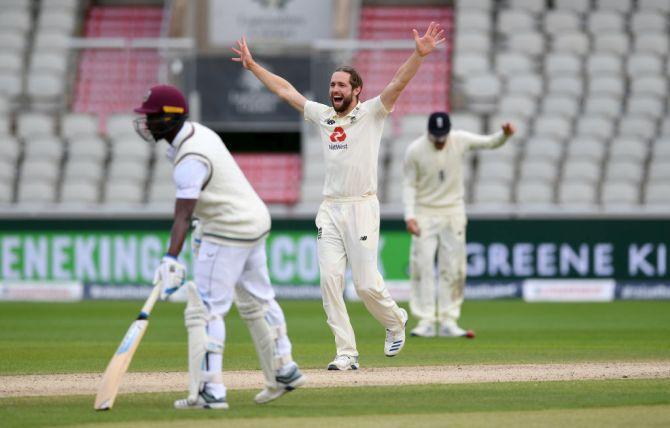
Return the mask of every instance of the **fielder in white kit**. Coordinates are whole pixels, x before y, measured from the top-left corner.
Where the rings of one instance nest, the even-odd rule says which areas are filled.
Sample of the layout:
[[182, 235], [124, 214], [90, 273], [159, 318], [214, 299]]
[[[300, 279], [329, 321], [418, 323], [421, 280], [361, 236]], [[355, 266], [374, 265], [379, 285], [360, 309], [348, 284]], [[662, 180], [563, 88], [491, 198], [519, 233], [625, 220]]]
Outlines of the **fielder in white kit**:
[[226, 390], [222, 378], [222, 365], [225, 336], [224, 318], [234, 301], [251, 334], [265, 379], [265, 387], [254, 399], [259, 404], [271, 401], [304, 384], [306, 380], [291, 357], [291, 344], [287, 335], [284, 315], [276, 300], [268, 275], [264, 241], [270, 229], [271, 221], [267, 208], [249, 183], [218, 135], [205, 126], [188, 120], [188, 106], [183, 95], [177, 88], [167, 85], [158, 85], [151, 88], [142, 105], [134, 111], [144, 116], [135, 121], [136, 131], [147, 141], [165, 140], [169, 144], [168, 157], [174, 165], [173, 176], [176, 187], [176, 202], [169, 248], [156, 272], [156, 280], [163, 282], [162, 298], [166, 298], [184, 284], [185, 266], [177, 259], [190, 226], [193, 215], [199, 219], [202, 237], [194, 265], [195, 286], [188, 284], [185, 314], [189, 351], [189, 396], [174, 403], [177, 409], [209, 408], [227, 409]]
[[[463, 168], [462, 164], [464, 155], [468, 150], [483, 149], [493, 149], [503, 145], [514, 132], [513, 126], [507, 122], [502, 126], [502, 130], [493, 135], [485, 136], [457, 130], [452, 131], [448, 113], [436, 112], [429, 117], [428, 132], [411, 143], [406, 151], [404, 166], [404, 187], [403, 191], [404, 213], [407, 229], [412, 235], [410, 258], [410, 272], [412, 287], [410, 298], [410, 310], [419, 321], [417, 326], [409, 333], [413, 336], [426, 337], [436, 337], [436, 323], [440, 324], [439, 335], [445, 337], [461, 337], [474, 338], [474, 332], [462, 329], [458, 324], [461, 311], [466, 274], [466, 256], [465, 231], [467, 222], [464, 201]], [[435, 287], [435, 264], [436, 252], [438, 261], [437, 294]]]
[[377, 267], [380, 216], [377, 195], [377, 166], [379, 149], [384, 123], [399, 96], [418, 70], [424, 58], [445, 40], [439, 24], [432, 22], [422, 37], [414, 30], [415, 50], [378, 97], [362, 102], [358, 99], [362, 89], [362, 79], [353, 67], [340, 67], [331, 75], [329, 95], [332, 107], [307, 100], [289, 82], [265, 69], [253, 60], [244, 38], [238, 41], [238, 46], [232, 50], [240, 57], [233, 59], [252, 72], [266, 87], [304, 115], [305, 119], [318, 125], [324, 150], [325, 166], [324, 202], [320, 206], [316, 219], [321, 291], [328, 324], [335, 336], [336, 357], [328, 366], [328, 370], [342, 370], [357, 369], [359, 365], [355, 337], [344, 301], [345, 273], [347, 261], [350, 265], [355, 289], [369, 311], [386, 329], [384, 352], [386, 356], [396, 356], [404, 346], [407, 312], [398, 306], [388, 293]]

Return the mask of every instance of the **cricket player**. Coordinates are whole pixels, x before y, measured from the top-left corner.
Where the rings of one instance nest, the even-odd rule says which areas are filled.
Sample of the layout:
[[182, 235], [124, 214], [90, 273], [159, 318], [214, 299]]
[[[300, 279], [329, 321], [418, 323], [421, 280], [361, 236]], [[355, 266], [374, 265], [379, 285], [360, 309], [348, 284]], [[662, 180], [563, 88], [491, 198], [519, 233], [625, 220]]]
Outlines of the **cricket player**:
[[[466, 216], [465, 212], [462, 162], [465, 151], [479, 149], [493, 149], [501, 146], [515, 133], [511, 123], [505, 123], [500, 131], [492, 135], [483, 136], [457, 130], [451, 131], [451, 121], [446, 112], [436, 112], [430, 115], [428, 122], [428, 132], [411, 143], [407, 149], [404, 162], [404, 186], [403, 190], [404, 216], [408, 232], [412, 235], [410, 266], [412, 289], [410, 299], [410, 310], [419, 321], [417, 326], [409, 333], [413, 336], [426, 337], [436, 337], [436, 322], [440, 323], [438, 336], [474, 338], [474, 333], [463, 329], [458, 325], [461, 309], [466, 273], [466, 249], [465, 242]], [[438, 262], [437, 294], [435, 288], [435, 263], [436, 253]]]
[[156, 272], [156, 277], [163, 285], [161, 298], [166, 298], [184, 283], [185, 267], [178, 259], [193, 216], [199, 219], [203, 237], [194, 265], [195, 286], [189, 285], [185, 319], [188, 335], [189, 357], [189, 396], [174, 403], [177, 409], [207, 408], [227, 409], [226, 390], [222, 380], [222, 361], [225, 336], [224, 318], [234, 301], [251, 334], [265, 378], [265, 388], [254, 398], [258, 404], [266, 403], [304, 384], [306, 380], [291, 357], [291, 345], [287, 333], [284, 314], [276, 301], [267, 270], [265, 240], [272, 223], [267, 208], [247, 180], [218, 135], [203, 125], [188, 120], [188, 106], [182, 93], [173, 86], [159, 85], [151, 88], [142, 105], [133, 111], [144, 116], [135, 120], [136, 131], [147, 141], [165, 140], [168, 144], [167, 156], [174, 165], [173, 177], [176, 188], [176, 201], [169, 247]]
[[389, 294], [377, 268], [380, 216], [377, 195], [377, 167], [379, 147], [386, 117], [390, 114], [397, 99], [418, 70], [424, 58], [444, 41], [443, 31], [437, 23], [431, 22], [425, 34], [421, 36], [414, 30], [415, 49], [380, 95], [365, 101], [359, 100], [364, 82], [353, 67], [339, 67], [331, 76], [329, 93], [331, 106], [309, 101], [286, 80], [268, 71], [254, 61], [243, 37], [232, 50], [239, 56], [233, 59], [250, 71], [270, 90], [303, 114], [305, 118], [319, 126], [325, 160], [324, 202], [320, 206], [316, 219], [321, 292], [328, 323], [335, 337], [336, 358], [327, 366], [328, 370], [347, 370], [359, 368], [358, 353], [354, 334], [343, 298], [346, 264], [350, 264], [355, 289], [369, 311], [386, 329], [384, 352], [389, 357], [397, 355], [404, 346], [407, 312], [399, 307]]

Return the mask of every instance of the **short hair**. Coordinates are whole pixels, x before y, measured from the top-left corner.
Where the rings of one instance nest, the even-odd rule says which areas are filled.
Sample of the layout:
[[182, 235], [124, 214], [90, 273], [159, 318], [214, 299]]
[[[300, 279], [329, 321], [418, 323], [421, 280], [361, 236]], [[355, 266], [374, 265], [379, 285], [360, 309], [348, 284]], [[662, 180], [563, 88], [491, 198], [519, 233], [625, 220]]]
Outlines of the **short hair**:
[[335, 72], [345, 72], [350, 75], [349, 82], [352, 86], [352, 90], [360, 87], [361, 89], [363, 86], [363, 82], [361, 76], [355, 68], [351, 66], [341, 66], [336, 69]]

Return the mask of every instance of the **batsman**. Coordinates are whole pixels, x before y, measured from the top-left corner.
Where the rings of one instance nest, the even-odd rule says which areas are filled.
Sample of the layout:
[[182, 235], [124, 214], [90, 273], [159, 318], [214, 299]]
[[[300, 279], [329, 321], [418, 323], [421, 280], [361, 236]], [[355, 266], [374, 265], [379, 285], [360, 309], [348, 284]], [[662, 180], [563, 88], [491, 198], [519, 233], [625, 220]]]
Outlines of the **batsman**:
[[258, 404], [267, 403], [304, 384], [306, 380], [291, 356], [291, 343], [288, 337], [284, 315], [276, 300], [268, 275], [265, 247], [265, 240], [270, 230], [271, 219], [267, 208], [249, 183], [218, 135], [205, 126], [188, 120], [188, 106], [184, 96], [177, 88], [167, 85], [151, 87], [142, 105], [133, 111], [143, 116], [135, 120], [135, 129], [147, 142], [164, 140], [168, 143], [167, 156], [173, 164], [173, 178], [176, 188], [176, 199], [169, 248], [156, 272], [156, 280], [162, 283], [161, 298], [166, 298], [184, 284], [185, 267], [178, 259], [193, 216], [199, 218], [201, 242], [195, 253], [194, 273], [195, 285], [191, 282], [187, 285], [187, 305], [184, 313], [188, 337], [189, 373], [189, 393], [186, 399], [177, 400], [173, 405], [178, 409], [227, 409], [226, 390], [222, 378], [223, 351], [226, 333], [224, 319], [234, 301], [251, 334], [265, 379], [265, 388], [254, 398]]

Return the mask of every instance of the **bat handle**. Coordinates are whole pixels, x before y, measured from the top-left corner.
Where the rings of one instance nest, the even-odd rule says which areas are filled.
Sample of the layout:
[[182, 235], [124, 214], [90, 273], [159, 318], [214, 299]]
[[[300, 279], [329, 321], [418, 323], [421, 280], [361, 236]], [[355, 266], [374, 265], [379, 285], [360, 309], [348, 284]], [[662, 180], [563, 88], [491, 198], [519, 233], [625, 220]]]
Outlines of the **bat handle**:
[[149, 316], [160, 294], [161, 286], [161, 282], [156, 282], [149, 296], [145, 302], [139, 314], [138, 319], [147, 319]]

